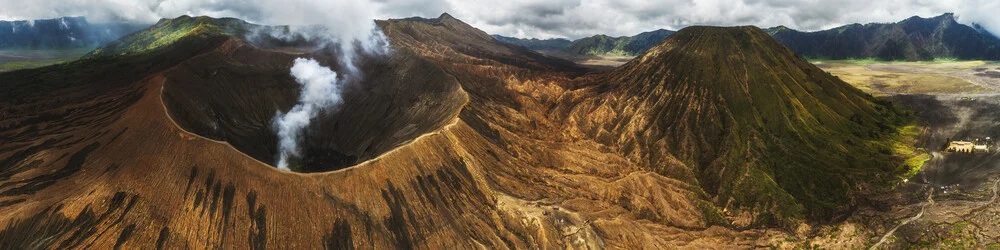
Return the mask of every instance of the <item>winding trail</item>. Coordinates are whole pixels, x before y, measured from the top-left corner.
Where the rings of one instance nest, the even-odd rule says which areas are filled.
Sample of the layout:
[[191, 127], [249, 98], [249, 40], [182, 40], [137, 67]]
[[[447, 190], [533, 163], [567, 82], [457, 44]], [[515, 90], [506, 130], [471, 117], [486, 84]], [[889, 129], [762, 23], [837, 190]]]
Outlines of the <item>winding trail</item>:
[[996, 202], [999, 197], [1000, 199], [1000, 178], [998, 178], [994, 183], [992, 191], [993, 191], [993, 195], [991, 199], [985, 202], [981, 205], [978, 207], [972, 209], [970, 213], [969, 212], [966, 216], [974, 214], [979, 212], [985, 209], [990, 205]]
[[[925, 212], [928, 206], [934, 205], [933, 194], [934, 190], [932, 187], [929, 193], [926, 204], [922, 205], [921, 210], [918, 214], [905, 220], [891, 229], [884, 235], [881, 238], [878, 242], [869, 248], [869, 250], [873, 250], [876, 249], [887, 241], [899, 228], [916, 220], [921, 218]], [[973, 213], [979, 211], [996, 202], [1000, 197], [1000, 179], [997, 179], [992, 186], [992, 190], [993, 196], [987, 201], [986, 201], [979, 207], [972, 209]]]
[[887, 241], [889, 237], [891, 237], [899, 228], [916, 220], [923, 216], [928, 206], [934, 205], [933, 194], [935, 189], [931, 188], [928, 194], [927, 203], [921, 206], [921, 210], [918, 214], [903, 221], [894, 227], [885, 234], [881, 238], [878, 242], [870, 247], [869, 250], [873, 250], [876, 249]]

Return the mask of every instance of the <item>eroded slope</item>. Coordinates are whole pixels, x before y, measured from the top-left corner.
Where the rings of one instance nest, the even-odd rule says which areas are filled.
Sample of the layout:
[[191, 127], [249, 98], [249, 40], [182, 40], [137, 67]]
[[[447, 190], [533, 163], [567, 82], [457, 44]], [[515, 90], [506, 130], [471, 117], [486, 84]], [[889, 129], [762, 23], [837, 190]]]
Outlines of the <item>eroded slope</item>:
[[[257, 48], [223, 33], [196, 32], [146, 53], [109, 60], [91, 59], [76, 64], [0, 75], [11, 101], [5, 102], [3, 163], [0, 188], [1, 244], [14, 247], [37, 246], [49, 248], [168, 247], [409, 248], [605, 248], [752, 247], [761, 231], [734, 231], [734, 227], [781, 225], [805, 217], [799, 206], [827, 211], [857, 203], [851, 199], [827, 206], [808, 204], [809, 199], [826, 195], [854, 179], [837, 167], [870, 173], [882, 165], [851, 166], [849, 155], [891, 133], [880, 127], [891, 110], [794, 57], [761, 31], [748, 28], [705, 28], [682, 31], [634, 62], [609, 74], [587, 74], [573, 65], [513, 46], [508, 46], [446, 14], [438, 18], [378, 21], [397, 52], [368, 62], [370, 84], [358, 87], [358, 99], [322, 124], [316, 138], [329, 138], [349, 131], [344, 144], [333, 138], [334, 148], [372, 159], [341, 171], [307, 174], [283, 172], [254, 159], [268, 151], [254, 148], [256, 140], [266, 141], [267, 115], [294, 103], [294, 81], [282, 70], [295, 55]], [[806, 189], [803, 183], [818, 179], [790, 180], [782, 178], [805, 173], [830, 178], [828, 189]], [[839, 149], [815, 159], [834, 160], [823, 164], [799, 159], [826, 146]], [[115, 81], [105, 81], [116, 63], [133, 72]], [[855, 144], [830, 145], [824, 132], [856, 140]], [[82, 68], [104, 69], [91, 76], [67, 81]], [[838, 197], [861, 198], [862, 192], [846, 191]], [[173, 56], [156, 64], [155, 52]], [[30, 84], [51, 78], [52, 84]]]

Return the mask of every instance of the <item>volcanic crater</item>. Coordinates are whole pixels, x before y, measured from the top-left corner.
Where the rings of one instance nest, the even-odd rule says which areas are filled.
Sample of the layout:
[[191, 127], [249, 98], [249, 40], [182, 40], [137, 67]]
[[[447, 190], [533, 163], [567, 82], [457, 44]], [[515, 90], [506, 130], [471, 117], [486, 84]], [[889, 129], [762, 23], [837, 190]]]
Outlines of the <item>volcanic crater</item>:
[[[364, 77], [359, 81], [348, 81], [343, 94], [344, 104], [321, 112], [304, 131], [299, 143], [301, 156], [293, 159], [292, 170], [298, 172], [322, 172], [342, 169], [373, 158], [453, 122], [468, 98], [455, 79], [436, 65], [407, 51], [398, 51], [384, 55], [368, 55], [360, 59], [359, 65]], [[310, 53], [295, 54], [281, 48], [260, 48], [240, 39], [233, 38], [214, 51], [195, 57], [164, 73], [163, 100], [169, 114], [178, 125], [188, 131], [210, 139], [227, 142], [240, 151], [260, 161], [273, 165], [278, 155], [278, 141], [272, 121], [278, 112], [287, 112], [295, 105], [300, 92], [300, 86], [288, 71], [296, 58], [312, 58], [340, 72], [344, 72], [334, 54], [320, 50]]]

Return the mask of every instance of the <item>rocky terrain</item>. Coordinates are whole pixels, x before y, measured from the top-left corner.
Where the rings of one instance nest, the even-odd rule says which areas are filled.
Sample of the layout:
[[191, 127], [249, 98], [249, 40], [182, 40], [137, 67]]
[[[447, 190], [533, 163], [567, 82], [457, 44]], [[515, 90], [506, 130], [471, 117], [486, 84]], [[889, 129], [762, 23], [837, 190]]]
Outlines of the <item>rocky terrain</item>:
[[308, 130], [306, 165], [292, 173], [272, 167], [275, 146], [271, 116], [294, 105], [299, 88], [287, 71], [296, 57], [314, 58], [331, 67], [339, 67], [327, 51], [293, 52], [278, 46], [250, 42], [242, 35], [247, 25], [236, 20], [186, 16], [168, 20], [99, 49], [80, 61], [1, 74], [0, 111], [0, 248], [428, 248], [716, 248], [801, 247], [801, 240], [821, 233], [810, 226], [839, 222], [902, 179], [912, 168], [896, 150], [908, 138], [898, 130], [913, 118], [890, 103], [870, 96], [810, 64], [755, 27], [691, 27], [682, 30], [625, 65], [604, 73], [591, 72], [565, 60], [548, 57], [520, 46], [501, 43], [485, 33], [446, 14], [434, 19], [416, 18], [376, 21], [393, 46], [392, 54], [363, 58], [364, 81], [348, 89], [344, 107], [320, 115]]

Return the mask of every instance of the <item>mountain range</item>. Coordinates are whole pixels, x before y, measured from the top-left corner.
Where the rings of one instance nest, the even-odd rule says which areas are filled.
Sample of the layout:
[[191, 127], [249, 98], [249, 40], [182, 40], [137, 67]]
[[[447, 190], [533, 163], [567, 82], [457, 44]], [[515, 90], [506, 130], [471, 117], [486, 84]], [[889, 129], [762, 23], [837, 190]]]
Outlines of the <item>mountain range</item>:
[[[982, 60], [1000, 60], [1000, 39], [977, 24], [971, 26], [958, 23], [956, 15], [948, 13], [932, 18], [923, 18], [916, 16], [894, 23], [851, 24], [832, 29], [812, 32], [803, 32], [781, 26], [766, 29], [767, 33], [799, 55], [808, 58], [841, 60], [846, 59], [865, 59], [870, 58], [889, 61], [923, 61], [936, 59]], [[556, 50], [577, 55], [602, 55], [635, 56], [640, 54], [669, 36], [673, 31], [661, 30], [642, 33], [636, 36], [615, 38], [602, 35], [598, 35], [566, 43], [565, 39], [532, 40], [495, 36], [503, 42], [518, 44], [535, 50]]]
[[83, 17], [64, 17], [60, 18], [24, 21], [0, 21], [0, 49], [62, 49], [96, 47], [108, 43], [128, 34], [148, 27], [148, 25], [127, 23], [113, 23], [91, 24]]
[[[357, 57], [364, 80], [346, 87], [342, 108], [323, 113], [303, 133], [303, 166], [295, 173], [278, 170], [272, 164], [277, 147], [273, 117], [294, 107], [302, 88], [288, 72], [296, 58], [310, 58], [338, 72], [344, 72], [334, 53], [324, 49], [302, 51], [299, 44], [258, 43], [244, 31], [266, 28], [239, 20], [184, 16], [167, 20], [113, 42], [74, 62], [0, 74], [0, 167], [0, 245], [15, 248], [262, 248], [288, 245], [297, 248], [652, 248], [737, 248], [756, 246], [756, 237], [795, 231], [805, 222], [829, 222], [867, 203], [869, 196], [887, 189], [910, 169], [893, 149], [902, 147], [898, 128], [913, 121], [911, 114], [853, 87], [804, 60], [757, 27], [686, 27], [612, 71], [596, 72], [499, 40], [445, 13], [439, 17], [376, 20], [390, 42], [392, 53]], [[637, 48], [650, 43], [628, 42], [618, 48]]]
[[569, 45], [574, 42], [567, 39], [562, 38], [540, 39], [535, 38], [527, 39], [521, 38], [507, 37], [499, 35], [493, 35], [493, 37], [502, 42], [512, 44], [516, 44], [532, 50], [559, 50], [564, 49], [570, 46]]
[[630, 36], [612, 37], [604, 35], [597, 35], [572, 41], [560, 38], [540, 40], [538, 39], [525, 39], [506, 37], [498, 35], [493, 36], [502, 42], [520, 45], [533, 50], [542, 50], [559, 51], [571, 54], [599, 56], [603, 55], [626, 56], [636, 56], [656, 45], [675, 31], [661, 29], [648, 32], [644, 32], [634, 36]]
[[809, 58], [846, 59], [875, 58], [881, 60], [900, 60], [913, 61], [932, 60], [936, 58], [947, 58], [963, 60], [1000, 60], [1000, 39], [976, 25], [970, 26], [958, 23], [955, 15], [949, 13], [931, 18], [912, 17], [896, 23], [888, 23], [852, 24], [828, 30], [812, 32], [801, 32], [781, 26], [767, 29], [768, 33], [800, 55]]

